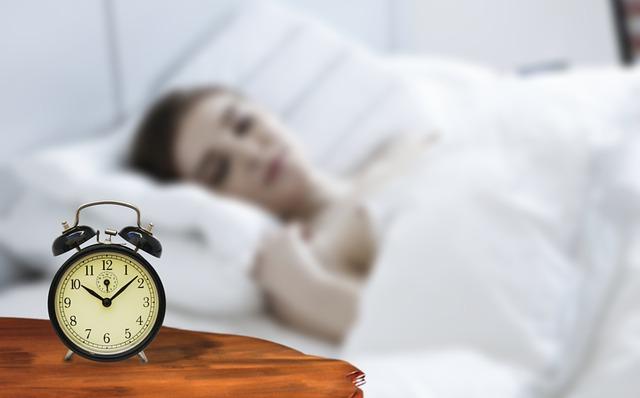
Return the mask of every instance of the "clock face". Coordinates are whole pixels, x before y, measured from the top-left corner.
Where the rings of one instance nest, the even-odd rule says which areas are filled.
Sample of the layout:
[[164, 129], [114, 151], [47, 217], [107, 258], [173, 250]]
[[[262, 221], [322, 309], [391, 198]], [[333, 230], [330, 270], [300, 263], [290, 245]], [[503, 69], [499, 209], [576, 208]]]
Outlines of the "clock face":
[[165, 303], [164, 291], [157, 275], [151, 266], [142, 257], [126, 247], [103, 245], [93, 245], [72, 256], [59, 271], [52, 284], [49, 296], [49, 311], [54, 327], [67, 346], [77, 353], [91, 359], [106, 360], [123, 359], [140, 351], [148, 344], [158, 331], [164, 317]]

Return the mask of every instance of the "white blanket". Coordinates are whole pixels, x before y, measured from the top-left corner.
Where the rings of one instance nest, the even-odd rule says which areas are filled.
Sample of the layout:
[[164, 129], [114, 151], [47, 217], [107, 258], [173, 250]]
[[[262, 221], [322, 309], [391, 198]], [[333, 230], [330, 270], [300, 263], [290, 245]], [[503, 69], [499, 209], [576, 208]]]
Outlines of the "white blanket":
[[[458, 109], [448, 109], [450, 134], [445, 134], [445, 145], [431, 153], [411, 175], [394, 183], [373, 202], [395, 216], [388, 221], [377, 262], [361, 306], [361, 316], [344, 349], [350, 353], [376, 353], [402, 359], [391, 363], [393, 379], [373, 392], [396, 391], [391, 387], [407, 383], [403, 396], [417, 397], [500, 396], [636, 397], [640, 389], [635, 375], [640, 369], [640, 319], [637, 313], [640, 290], [638, 223], [640, 214], [640, 108], [640, 72], [599, 71], [530, 80], [502, 79], [489, 89], [477, 89], [478, 101]], [[450, 362], [459, 365], [455, 380], [434, 380], [433, 375], [417, 376], [434, 370], [434, 362], [453, 372]], [[383, 372], [379, 362], [371, 360], [372, 370]]]

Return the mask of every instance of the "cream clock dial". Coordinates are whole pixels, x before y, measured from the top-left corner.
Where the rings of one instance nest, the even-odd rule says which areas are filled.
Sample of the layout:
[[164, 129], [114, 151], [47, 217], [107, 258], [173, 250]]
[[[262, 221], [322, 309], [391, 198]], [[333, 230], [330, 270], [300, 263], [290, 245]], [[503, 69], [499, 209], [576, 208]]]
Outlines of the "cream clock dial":
[[54, 327], [66, 345], [73, 351], [91, 359], [106, 360], [119, 360], [138, 353], [155, 337], [163, 320], [165, 308], [165, 298], [162, 286], [156, 273], [143, 257], [126, 247], [118, 245], [94, 245], [83, 250], [69, 259], [54, 278], [49, 298], [49, 310]]

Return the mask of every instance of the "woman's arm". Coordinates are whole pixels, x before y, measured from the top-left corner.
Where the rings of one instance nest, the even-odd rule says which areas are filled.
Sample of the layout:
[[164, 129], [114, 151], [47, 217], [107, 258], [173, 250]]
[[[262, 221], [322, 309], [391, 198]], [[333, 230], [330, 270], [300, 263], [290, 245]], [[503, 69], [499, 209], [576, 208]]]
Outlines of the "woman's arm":
[[357, 280], [346, 275], [337, 274], [329, 271], [319, 263], [302, 237], [298, 228], [290, 227], [266, 239], [260, 252], [256, 258], [254, 275], [258, 283], [264, 290], [274, 313], [283, 321], [293, 326], [323, 337], [337, 341], [343, 338], [349, 329], [356, 315], [359, 294], [361, 283]]

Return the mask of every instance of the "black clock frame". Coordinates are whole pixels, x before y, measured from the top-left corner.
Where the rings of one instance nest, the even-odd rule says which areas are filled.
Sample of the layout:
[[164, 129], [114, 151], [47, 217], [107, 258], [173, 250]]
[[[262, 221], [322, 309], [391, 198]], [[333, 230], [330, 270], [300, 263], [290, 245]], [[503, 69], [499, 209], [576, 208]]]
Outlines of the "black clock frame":
[[[69, 258], [65, 262], [56, 273], [51, 284], [48, 296], [48, 307], [49, 317], [55, 331], [66, 347], [75, 353], [87, 359], [96, 361], [109, 362], [124, 360], [137, 354], [145, 349], [153, 340], [157, 335], [163, 323], [166, 310], [166, 298], [163, 285], [156, 271], [145, 258], [128, 247], [117, 244], [110, 244], [98, 243], [82, 249]], [[129, 256], [133, 258], [141, 264], [147, 271], [153, 280], [157, 288], [158, 298], [158, 314], [150, 332], [145, 339], [135, 346], [128, 350], [117, 354], [97, 354], [86, 350], [76, 345], [63, 331], [60, 325], [55, 312], [56, 292], [58, 284], [66, 271], [79, 259], [97, 251], [106, 252], [114, 252]]]

